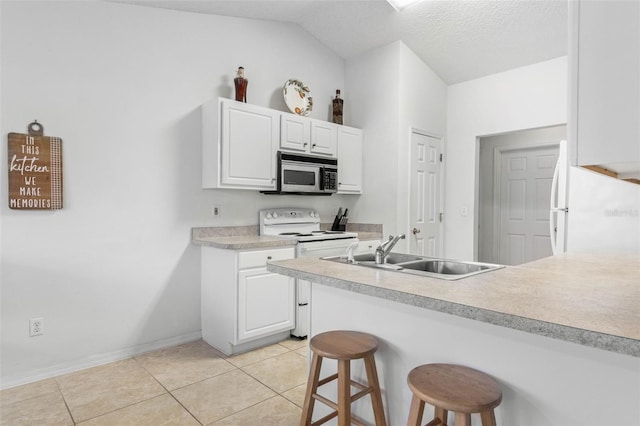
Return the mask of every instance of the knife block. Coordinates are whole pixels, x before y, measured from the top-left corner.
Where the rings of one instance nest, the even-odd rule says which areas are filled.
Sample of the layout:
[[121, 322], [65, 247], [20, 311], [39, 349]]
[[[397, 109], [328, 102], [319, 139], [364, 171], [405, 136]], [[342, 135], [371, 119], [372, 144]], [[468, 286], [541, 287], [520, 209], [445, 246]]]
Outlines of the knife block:
[[342, 232], [346, 231], [346, 225], [348, 221], [348, 217], [341, 217], [336, 216], [333, 223], [331, 230], [332, 231], [342, 231]]

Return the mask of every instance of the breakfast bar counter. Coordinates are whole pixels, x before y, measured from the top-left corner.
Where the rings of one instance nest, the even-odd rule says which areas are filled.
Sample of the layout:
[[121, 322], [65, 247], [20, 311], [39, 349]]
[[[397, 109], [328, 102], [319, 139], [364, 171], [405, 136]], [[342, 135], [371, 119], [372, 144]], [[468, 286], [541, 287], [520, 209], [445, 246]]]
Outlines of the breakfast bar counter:
[[640, 425], [640, 257], [636, 254], [605, 255], [572, 253], [493, 271], [454, 281], [435, 279], [311, 258], [274, 262], [268, 265], [269, 271], [313, 281], [311, 304], [311, 335], [333, 329], [351, 329], [372, 333], [382, 342], [376, 358], [380, 365], [389, 424], [405, 424], [411, 394], [406, 385], [406, 374], [415, 366], [430, 362], [446, 362], [464, 364], [491, 374], [502, 384], [504, 397], [503, 402], [496, 412], [499, 424], [523, 426], [549, 424], [576, 425]]

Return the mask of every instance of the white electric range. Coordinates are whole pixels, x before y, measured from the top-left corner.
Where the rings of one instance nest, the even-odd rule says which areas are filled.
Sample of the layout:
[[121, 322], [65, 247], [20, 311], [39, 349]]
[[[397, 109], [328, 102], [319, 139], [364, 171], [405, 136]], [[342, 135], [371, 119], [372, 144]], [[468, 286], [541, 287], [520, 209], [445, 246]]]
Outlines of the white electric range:
[[[357, 233], [352, 232], [320, 230], [321, 221], [320, 216], [316, 210], [307, 208], [273, 208], [259, 211], [260, 235], [279, 236], [286, 238], [293, 238], [297, 240], [296, 251], [296, 257], [320, 257], [344, 255], [352, 244], [358, 244]], [[296, 315], [296, 327], [291, 331], [291, 335], [302, 339], [307, 337], [309, 329], [310, 282], [297, 279], [296, 284], [296, 296], [297, 300]]]

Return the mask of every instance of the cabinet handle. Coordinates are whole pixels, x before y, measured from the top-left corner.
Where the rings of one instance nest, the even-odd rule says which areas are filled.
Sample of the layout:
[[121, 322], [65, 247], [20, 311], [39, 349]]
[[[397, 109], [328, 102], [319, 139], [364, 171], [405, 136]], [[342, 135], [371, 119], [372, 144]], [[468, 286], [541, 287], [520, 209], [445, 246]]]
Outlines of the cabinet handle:
[[267, 260], [272, 260], [272, 256], [267, 256]]
[[312, 147], [316, 147], [317, 144], [312, 144]]
[[309, 144], [305, 142], [306, 143], [303, 143], [304, 148], [305, 147]]

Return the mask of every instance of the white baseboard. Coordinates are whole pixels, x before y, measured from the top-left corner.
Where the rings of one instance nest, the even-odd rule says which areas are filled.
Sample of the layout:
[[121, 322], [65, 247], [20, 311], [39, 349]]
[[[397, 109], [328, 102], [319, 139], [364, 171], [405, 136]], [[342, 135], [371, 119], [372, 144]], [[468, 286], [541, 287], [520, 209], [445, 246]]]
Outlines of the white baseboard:
[[61, 364], [38, 370], [27, 376], [19, 377], [10, 377], [2, 380], [0, 386], [0, 390], [6, 389], [54, 377], [121, 360], [126, 359], [149, 352], [182, 344], [198, 340], [202, 338], [202, 333], [200, 331], [160, 340], [103, 354], [92, 355], [83, 359], [72, 361], [68, 363]]

